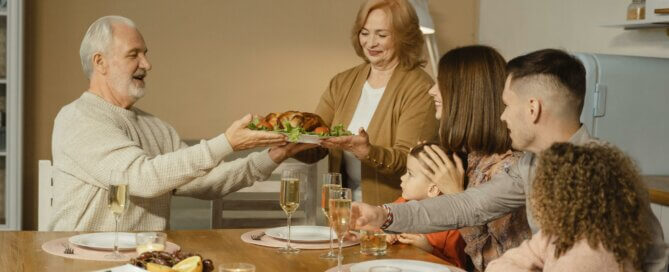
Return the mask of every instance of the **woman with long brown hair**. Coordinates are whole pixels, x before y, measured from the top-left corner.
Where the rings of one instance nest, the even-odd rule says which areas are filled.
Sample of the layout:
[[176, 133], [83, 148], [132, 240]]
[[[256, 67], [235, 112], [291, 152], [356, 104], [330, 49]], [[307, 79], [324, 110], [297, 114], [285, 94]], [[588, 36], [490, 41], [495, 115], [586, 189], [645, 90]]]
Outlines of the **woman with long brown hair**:
[[[506, 63], [502, 56], [492, 47], [476, 45], [457, 48], [448, 52], [440, 59], [439, 66], [438, 82], [429, 92], [434, 99], [437, 111], [436, 117], [440, 120], [440, 138], [442, 147], [446, 150], [457, 151], [465, 151], [468, 155], [468, 167], [466, 173], [456, 155], [454, 164], [459, 165], [459, 172], [455, 173], [445, 170], [445, 164], [453, 163], [446, 157], [441, 156], [431, 148], [426, 148], [426, 153], [421, 155], [425, 158], [431, 158], [432, 165], [423, 172], [432, 177], [432, 181], [442, 186], [442, 190], [461, 192], [467, 188], [478, 186], [487, 182], [497, 173], [505, 171], [520, 158], [520, 152], [511, 151], [511, 141], [505, 124], [500, 119], [504, 106], [501, 98], [506, 76], [505, 67]], [[467, 244], [465, 251], [470, 257], [476, 271], [484, 271], [487, 263], [502, 255], [506, 250], [516, 247], [524, 240], [531, 237], [524, 206], [505, 216], [481, 226], [463, 228], [459, 230]], [[450, 180], [465, 180], [460, 178], [446, 179], [444, 175], [465, 175], [469, 184], [456, 184], [457, 188], [452, 188], [455, 183]]]

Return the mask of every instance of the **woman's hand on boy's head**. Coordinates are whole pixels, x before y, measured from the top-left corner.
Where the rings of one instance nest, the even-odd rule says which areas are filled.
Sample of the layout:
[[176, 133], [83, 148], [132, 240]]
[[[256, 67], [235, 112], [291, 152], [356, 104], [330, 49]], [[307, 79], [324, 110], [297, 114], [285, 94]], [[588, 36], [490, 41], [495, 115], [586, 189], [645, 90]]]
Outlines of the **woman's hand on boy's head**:
[[465, 173], [462, 160], [457, 156], [453, 156], [453, 162], [449, 157], [442, 149], [435, 145], [433, 145], [424, 147], [424, 152], [419, 153], [419, 159], [425, 164], [421, 164], [421, 171], [431, 182], [435, 183], [441, 192], [445, 194], [452, 194], [464, 191], [464, 175]]

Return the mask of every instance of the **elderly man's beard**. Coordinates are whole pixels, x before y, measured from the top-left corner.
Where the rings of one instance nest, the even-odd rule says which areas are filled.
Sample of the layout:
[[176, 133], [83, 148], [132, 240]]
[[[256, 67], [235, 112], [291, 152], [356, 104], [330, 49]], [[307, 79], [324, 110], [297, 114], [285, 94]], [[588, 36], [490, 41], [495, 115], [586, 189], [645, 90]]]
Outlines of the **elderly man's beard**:
[[140, 69], [134, 73], [133, 77], [128, 77], [120, 73], [112, 72], [110, 76], [110, 83], [116, 91], [128, 96], [135, 101], [139, 100], [141, 98], [145, 95], [144, 87], [144, 83], [134, 83], [134, 76], [142, 75], [146, 75], [146, 70]]

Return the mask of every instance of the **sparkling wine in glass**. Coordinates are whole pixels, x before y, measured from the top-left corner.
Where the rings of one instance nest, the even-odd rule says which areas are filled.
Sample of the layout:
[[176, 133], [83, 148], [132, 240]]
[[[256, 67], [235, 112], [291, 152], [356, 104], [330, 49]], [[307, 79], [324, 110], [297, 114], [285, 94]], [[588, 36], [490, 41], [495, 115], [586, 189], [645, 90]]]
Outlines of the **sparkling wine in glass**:
[[348, 231], [351, 218], [351, 204], [352, 194], [351, 189], [347, 188], [330, 189], [329, 210], [331, 226], [336, 232], [339, 244], [338, 269], [339, 272], [343, 271], [341, 266], [343, 257], [342, 252], [342, 245], [344, 237]]
[[118, 225], [120, 218], [127, 209], [129, 205], [129, 189], [127, 172], [123, 171], [111, 171], [109, 180], [108, 201], [108, 207], [114, 216], [115, 222], [115, 228], [114, 251], [105, 257], [112, 259], [123, 259], [126, 257], [118, 252]]
[[298, 209], [300, 201], [300, 179], [301, 173], [298, 171], [289, 169], [282, 172], [280, 195], [280, 205], [281, 207], [287, 215], [288, 239], [287, 238], [288, 244], [284, 247], [278, 249], [279, 253], [298, 253], [299, 249], [291, 247], [291, 218], [293, 213]]
[[[340, 173], [327, 173], [323, 175], [323, 180], [321, 202], [321, 207], [324, 213], [327, 220], [329, 221], [329, 208], [330, 190], [333, 189], [341, 188], [342, 179]], [[338, 258], [333, 249], [332, 234], [332, 227], [329, 223], [330, 229], [330, 250], [326, 253], [320, 255], [320, 258], [327, 259], [333, 259]]]

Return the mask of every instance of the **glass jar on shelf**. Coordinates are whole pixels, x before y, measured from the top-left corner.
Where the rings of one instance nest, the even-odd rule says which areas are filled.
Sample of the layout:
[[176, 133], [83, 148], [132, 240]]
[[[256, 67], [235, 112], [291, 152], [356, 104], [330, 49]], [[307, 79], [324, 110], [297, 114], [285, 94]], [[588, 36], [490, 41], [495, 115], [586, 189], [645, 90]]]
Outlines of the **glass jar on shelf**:
[[628, 21], [635, 20], [644, 20], [645, 18], [645, 0], [633, 0], [628, 7], [627, 12], [627, 19]]

